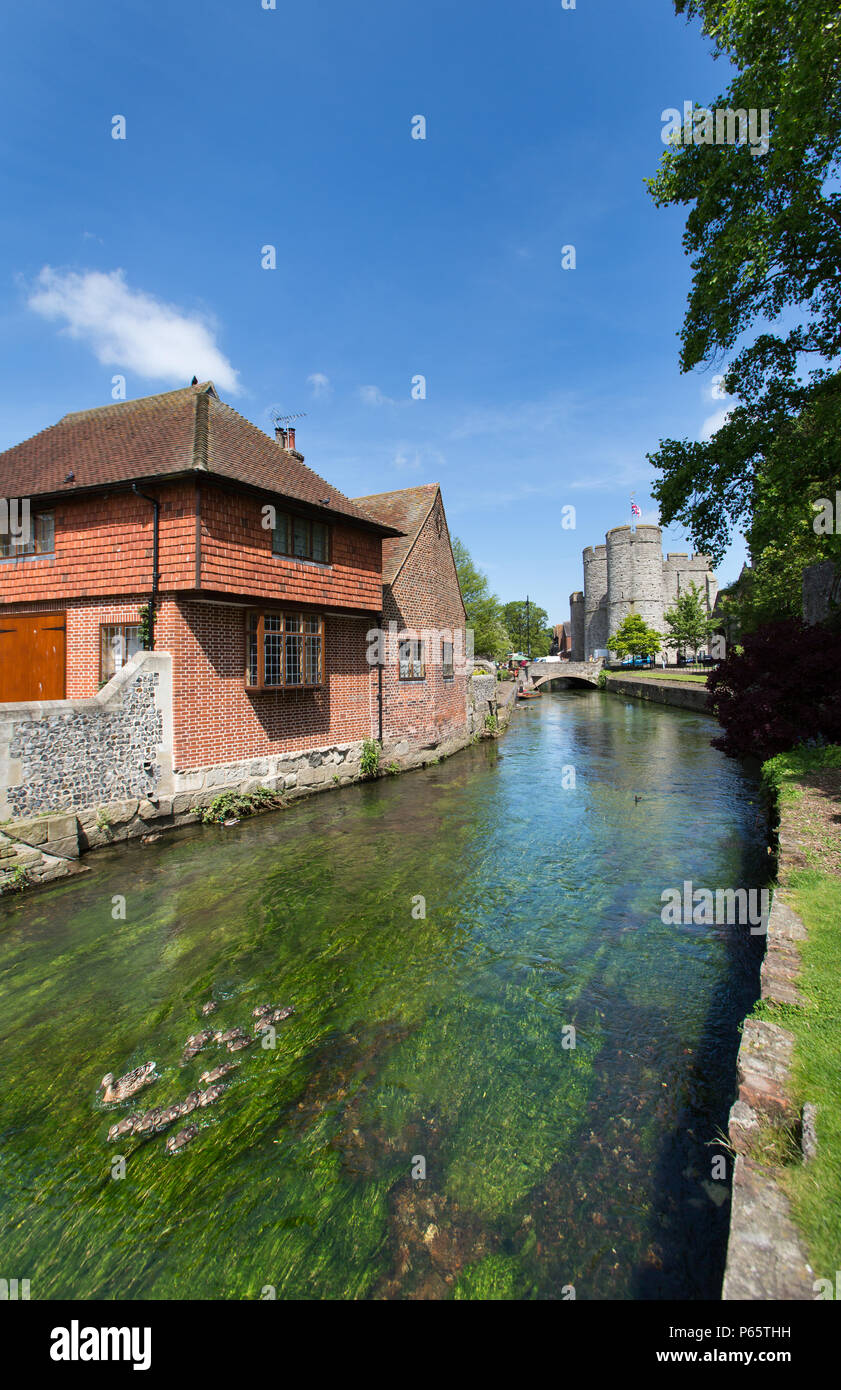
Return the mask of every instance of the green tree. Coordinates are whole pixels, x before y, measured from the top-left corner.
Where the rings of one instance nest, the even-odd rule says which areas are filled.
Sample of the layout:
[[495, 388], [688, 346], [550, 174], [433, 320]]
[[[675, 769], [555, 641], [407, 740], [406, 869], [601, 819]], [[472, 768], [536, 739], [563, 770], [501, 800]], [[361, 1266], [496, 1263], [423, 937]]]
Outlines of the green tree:
[[[679, 520], [698, 548], [719, 563], [734, 528], [744, 528], [754, 563], [753, 592], [761, 608], [774, 605], [764, 581], [776, 573], [772, 552], [786, 549], [796, 531], [801, 541], [797, 564], [841, 555], [838, 536], [817, 537], [809, 525], [813, 499], [834, 494], [829, 487], [841, 472], [841, 299], [841, 23], [837, 0], [674, 0], [677, 13], [699, 21], [717, 56], [726, 58], [736, 70], [730, 85], [709, 107], [771, 112], [768, 153], [754, 152], [749, 144], [675, 144], [667, 150], [649, 190], [658, 206], [689, 206], [683, 243], [694, 274], [681, 336], [680, 369], [723, 363], [736, 352], [723, 374], [724, 392], [732, 399], [728, 418], [707, 442], [665, 439], [650, 459], [662, 475], [652, 487], [665, 525]], [[793, 605], [799, 586], [788, 575], [784, 592]], [[766, 565], [760, 562], [765, 547], [771, 547]], [[697, 123], [697, 138], [704, 138], [703, 123]]]
[[502, 609], [499, 599], [490, 592], [487, 577], [475, 564], [466, 546], [457, 537], [453, 542], [453, 552], [461, 592], [467, 615], [467, 627], [474, 632], [474, 654], [498, 661], [506, 655], [510, 647], [510, 639], [502, 617]]
[[531, 601], [524, 600], [507, 602], [502, 609], [503, 618], [513, 646], [524, 653], [530, 651], [532, 657], [548, 655], [554, 632], [548, 625], [548, 612]]
[[645, 657], [657, 655], [661, 648], [661, 639], [657, 631], [647, 625], [639, 613], [632, 611], [625, 618], [613, 636], [608, 639], [607, 647], [621, 660], [628, 656]]
[[680, 592], [674, 605], [663, 615], [670, 632], [663, 638], [667, 647], [685, 652], [687, 648], [691, 650], [694, 657], [709, 638], [712, 628], [702, 591], [693, 581], [689, 587]]

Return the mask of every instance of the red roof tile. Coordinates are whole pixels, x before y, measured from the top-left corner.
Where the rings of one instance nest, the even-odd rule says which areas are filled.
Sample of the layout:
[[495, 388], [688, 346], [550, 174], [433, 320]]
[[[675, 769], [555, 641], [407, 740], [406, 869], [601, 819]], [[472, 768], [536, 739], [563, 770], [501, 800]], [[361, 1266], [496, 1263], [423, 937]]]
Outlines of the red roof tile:
[[395, 528], [370, 515], [304, 464], [302, 455], [283, 448], [220, 399], [211, 382], [207, 382], [174, 391], [72, 413], [29, 439], [0, 454], [0, 497], [53, 496], [188, 473], [217, 476], [359, 521], [363, 525], [391, 536]]
[[392, 583], [401, 569], [434, 505], [439, 489], [439, 484], [433, 483], [397, 491], [355, 498], [354, 503], [383, 524], [405, 534], [383, 540], [383, 583]]

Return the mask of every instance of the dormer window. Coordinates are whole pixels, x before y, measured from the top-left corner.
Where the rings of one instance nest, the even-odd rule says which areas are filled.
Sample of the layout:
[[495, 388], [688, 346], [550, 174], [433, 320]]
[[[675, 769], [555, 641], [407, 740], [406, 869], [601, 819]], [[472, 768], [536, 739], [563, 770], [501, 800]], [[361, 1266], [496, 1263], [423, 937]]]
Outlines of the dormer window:
[[278, 511], [273, 532], [272, 550], [274, 554], [326, 564], [330, 562], [330, 530], [326, 523], [298, 515]]

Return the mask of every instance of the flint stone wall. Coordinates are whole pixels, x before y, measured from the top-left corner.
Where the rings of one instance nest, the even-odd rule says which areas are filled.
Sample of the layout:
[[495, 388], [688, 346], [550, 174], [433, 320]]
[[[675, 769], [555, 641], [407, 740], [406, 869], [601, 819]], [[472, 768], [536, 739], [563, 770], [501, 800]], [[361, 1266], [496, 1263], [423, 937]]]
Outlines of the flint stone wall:
[[138, 655], [92, 699], [34, 702], [0, 706], [0, 820], [70, 812], [120, 799], [155, 796], [171, 776], [171, 661], [167, 654], [146, 652]]

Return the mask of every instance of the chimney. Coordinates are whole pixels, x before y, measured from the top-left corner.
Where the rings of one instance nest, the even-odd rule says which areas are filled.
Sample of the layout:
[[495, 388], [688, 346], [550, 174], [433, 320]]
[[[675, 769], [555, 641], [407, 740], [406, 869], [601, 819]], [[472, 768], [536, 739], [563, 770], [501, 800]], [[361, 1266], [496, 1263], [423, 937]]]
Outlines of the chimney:
[[290, 450], [295, 450], [296, 446], [295, 439], [296, 433], [294, 425], [288, 428], [288, 446]]
[[281, 448], [286, 449], [288, 448], [288, 441], [287, 430], [278, 424], [275, 429], [275, 438]]

